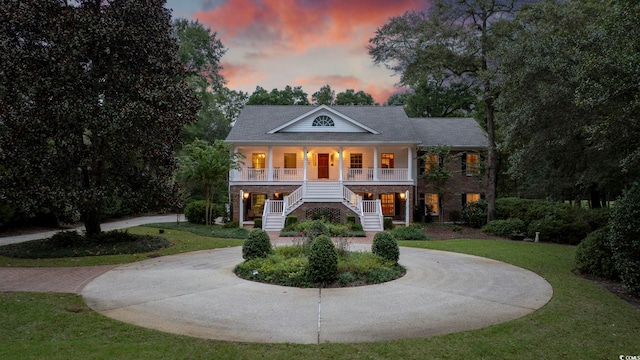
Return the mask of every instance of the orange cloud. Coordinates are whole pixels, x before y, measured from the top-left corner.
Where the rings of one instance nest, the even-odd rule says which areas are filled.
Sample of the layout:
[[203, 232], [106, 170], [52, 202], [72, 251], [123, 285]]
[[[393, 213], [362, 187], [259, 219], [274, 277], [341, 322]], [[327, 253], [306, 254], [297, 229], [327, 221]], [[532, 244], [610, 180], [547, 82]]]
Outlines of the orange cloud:
[[230, 88], [243, 88], [249, 86], [253, 86], [268, 77], [266, 74], [251, 66], [244, 64], [239, 65], [226, 62], [222, 62], [222, 67], [221, 74], [227, 81], [226, 85]]
[[400, 15], [411, 9], [420, 9], [429, 5], [423, 0], [349, 0], [320, 0], [316, 1], [292, 0], [228, 0], [220, 5], [208, 11], [196, 12], [195, 17], [218, 32], [226, 46], [240, 45], [245, 46], [249, 44], [262, 47], [267, 46], [280, 52], [284, 51], [301, 53], [315, 47], [328, 47], [350, 43], [365, 45], [376, 29], [387, 22], [389, 17]]

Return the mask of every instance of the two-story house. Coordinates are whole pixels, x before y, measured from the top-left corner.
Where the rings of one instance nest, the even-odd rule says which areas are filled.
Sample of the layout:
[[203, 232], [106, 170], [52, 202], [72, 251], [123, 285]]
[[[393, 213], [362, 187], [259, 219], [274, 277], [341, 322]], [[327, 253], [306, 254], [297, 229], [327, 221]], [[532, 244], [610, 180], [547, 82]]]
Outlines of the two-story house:
[[421, 175], [430, 162], [421, 160], [424, 147], [446, 145], [462, 159], [460, 171], [453, 171], [450, 193], [443, 208], [450, 210], [462, 210], [463, 202], [476, 201], [485, 192], [477, 176], [482, 152], [486, 150], [487, 142], [485, 133], [473, 119], [463, 118], [423, 119], [409, 119], [401, 107], [359, 106], [245, 106], [226, 140], [235, 150], [245, 156], [240, 170], [231, 170], [229, 180], [233, 217], [243, 224], [250, 223], [257, 218], [262, 218], [265, 230], [281, 230], [287, 215], [296, 215], [300, 221], [319, 213], [338, 221], [345, 221], [348, 214], [356, 215], [366, 231], [382, 230], [384, 217], [392, 217], [396, 222], [411, 223], [416, 208], [427, 216], [436, 216], [442, 203], [436, 194], [431, 192]]

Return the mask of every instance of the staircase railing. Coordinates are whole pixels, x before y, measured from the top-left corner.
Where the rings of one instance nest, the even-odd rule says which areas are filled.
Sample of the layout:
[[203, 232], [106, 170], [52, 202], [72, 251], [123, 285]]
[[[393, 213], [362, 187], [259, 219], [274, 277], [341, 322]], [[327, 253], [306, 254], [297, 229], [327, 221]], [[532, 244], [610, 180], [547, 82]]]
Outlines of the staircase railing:
[[355, 213], [359, 216], [361, 225], [364, 221], [364, 217], [363, 208], [362, 197], [358, 195], [346, 187], [342, 185], [343, 200], [351, 206]]
[[284, 197], [282, 211], [283, 218], [291, 212], [293, 207], [294, 206], [303, 199], [304, 193], [304, 184], [288, 195]]

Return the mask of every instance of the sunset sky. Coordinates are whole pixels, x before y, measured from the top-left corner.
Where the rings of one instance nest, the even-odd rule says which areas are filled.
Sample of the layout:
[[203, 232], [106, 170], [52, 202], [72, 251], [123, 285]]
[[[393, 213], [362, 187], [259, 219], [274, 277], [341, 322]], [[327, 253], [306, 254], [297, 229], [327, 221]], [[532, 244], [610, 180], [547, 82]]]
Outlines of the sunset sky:
[[283, 89], [286, 85], [299, 86], [310, 96], [328, 83], [336, 93], [349, 89], [363, 90], [373, 95], [376, 102], [384, 103], [391, 94], [400, 91], [394, 85], [400, 80], [383, 66], [375, 66], [365, 48], [377, 28], [385, 24], [390, 17], [401, 15], [409, 10], [423, 10], [428, 4], [428, 0], [168, 0], [166, 7], [173, 10], [173, 18], [196, 19], [217, 33], [223, 44], [228, 50], [222, 60], [223, 73], [229, 88], [252, 93], [258, 85], [269, 91], [274, 88]]

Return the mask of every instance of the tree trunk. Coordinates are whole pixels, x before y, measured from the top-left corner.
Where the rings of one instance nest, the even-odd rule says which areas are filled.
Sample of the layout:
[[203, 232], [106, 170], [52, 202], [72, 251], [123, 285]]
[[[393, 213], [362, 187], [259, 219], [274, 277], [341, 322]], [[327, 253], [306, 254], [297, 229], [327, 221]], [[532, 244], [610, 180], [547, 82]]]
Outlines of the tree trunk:
[[93, 235], [101, 233], [101, 217], [99, 212], [96, 208], [91, 208], [83, 215], [85, 226], [85, 230], [87, 235]]
[[487, 210], [487, 223], [495, 219], [496, 203], [497, 170], [497, 153], [495, 140], [494, 107], [492, 99], [488, 99], [486, 102], [487, 130], [488, 140], [487, 173], [488, 171], [487, 186], [487, 193], [486, 198], [488, 203]]
[[591, 208], [594, 209], [601, 208], [602, 206], [601, 200], [600, 193], [597, 189], [597, 184], [593, 183], [589, 188], [591, 203]]

